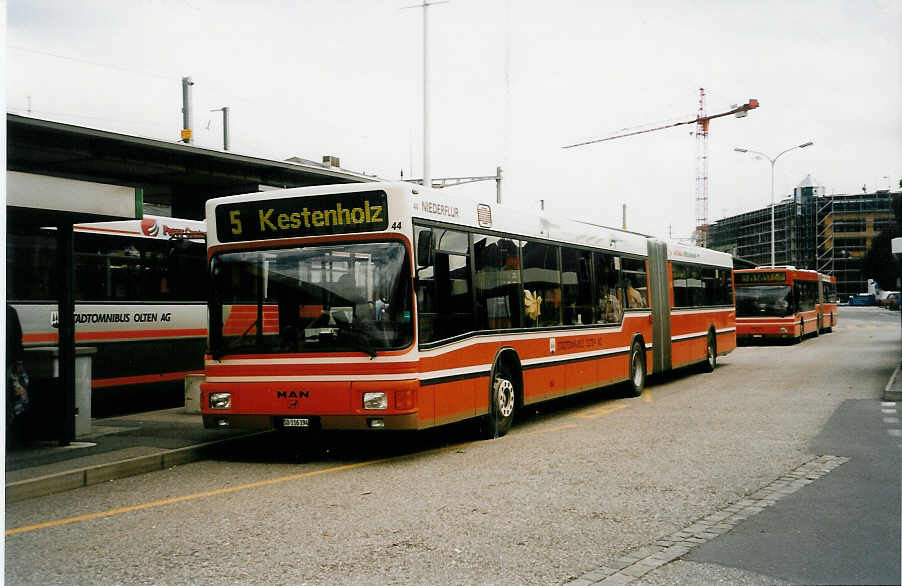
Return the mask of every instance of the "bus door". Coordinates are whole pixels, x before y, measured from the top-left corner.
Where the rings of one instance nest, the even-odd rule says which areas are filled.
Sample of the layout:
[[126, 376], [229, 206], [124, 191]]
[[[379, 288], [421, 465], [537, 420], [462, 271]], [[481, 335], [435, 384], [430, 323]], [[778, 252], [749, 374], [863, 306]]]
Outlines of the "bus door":
[[824, 288], [824, 283], [818, 274], [817, 289], [817, 331], [819, 333], [824, 325], [824, 305], [825, 301]]
[[670, 370], [672, 366], [671, 344], [670, 301], [670, 285], [668, 277], [667, 248], [666, 243], [648, 239], [648, 271], [650, 291], [650, 298], [653, 320], [652, 332], [653, 336], [653, 361], [651, 371], [656, 373]]

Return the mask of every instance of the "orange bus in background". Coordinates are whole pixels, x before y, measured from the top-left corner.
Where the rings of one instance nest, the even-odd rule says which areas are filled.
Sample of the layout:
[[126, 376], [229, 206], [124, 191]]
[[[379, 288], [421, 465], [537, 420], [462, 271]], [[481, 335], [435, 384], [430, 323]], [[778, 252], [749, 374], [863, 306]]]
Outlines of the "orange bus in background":
[[484, 438], [506, 434], [518, 410], [532, 403], [623, 382], [635, 396], [642, 392], [648, 374], [694, 364], [713, 371], [718, 357], [736, 348], [732, 256], [717, 251], [658, 241], [640, 234], [473, 201], [406, 183], [366, 183], [299, 188], [211, 199], [207, 202], [208, 246], [211, 279], [210, 346], [200, 398], [204, 425], [209, 428], [418, 430], [479, 417]]
[[759, 339], [792, 339], [799, 341], [810, 334], [816, 336], [825, 331], [830, 332], [837, 322], [837, 311], [835, 277], [809, 270], [786, 266], [766, 267], [734, 271], [736, 291], [737, 337], [740, 341]]

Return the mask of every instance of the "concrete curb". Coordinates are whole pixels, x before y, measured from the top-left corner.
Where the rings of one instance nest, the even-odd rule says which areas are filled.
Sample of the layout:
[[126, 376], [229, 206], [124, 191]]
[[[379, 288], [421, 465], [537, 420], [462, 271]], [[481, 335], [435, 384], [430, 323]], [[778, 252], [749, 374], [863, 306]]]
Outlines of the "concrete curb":
[[258, 432], [176, 449], [163, 451], [157, 454], [137, 457], [14, 482], [6, 484], [6, 503], [9, 504], [32, 498], [43, 496], [123, 478], [160, 470], [204, 459], [210, 456], [230, 442], [260, 435], [267, 432]]
[[901, 365], [898, 364], [892, 375], [883, 392], [882, 400], [891, 402], [902, 401], [902, 378], [899, 377]]

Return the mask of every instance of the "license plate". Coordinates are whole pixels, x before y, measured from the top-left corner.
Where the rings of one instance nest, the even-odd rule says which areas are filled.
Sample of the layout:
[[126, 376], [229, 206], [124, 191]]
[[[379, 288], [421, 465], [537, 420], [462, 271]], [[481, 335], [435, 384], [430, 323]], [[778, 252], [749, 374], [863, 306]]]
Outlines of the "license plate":
[[282, 423], [283, 427], [309, 427], [310, 423], [309, 418], [284, 418]]

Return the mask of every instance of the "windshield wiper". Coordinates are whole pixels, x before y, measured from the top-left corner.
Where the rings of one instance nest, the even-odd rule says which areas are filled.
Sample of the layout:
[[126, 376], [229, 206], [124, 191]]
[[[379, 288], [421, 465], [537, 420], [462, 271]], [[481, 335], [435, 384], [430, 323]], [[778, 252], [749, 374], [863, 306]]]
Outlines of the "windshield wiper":
[[370, 342], [369, 337], [365, 331], [354, 325], [337, 318], [335, 320], [335, 327], [339, 330], [339, 334], [344, 333], [351, 334], [347, 337], [354, 345], [356, 349], [369, 355], [371, 359], [376, 358], [377, 354]]
[[[246, 330], [241, 335], [236, 342], [234, 346], [241, 346], [243, 341], [248, 334], [259, 324], [260, 318], [258, 317], [254, 322], [250, 324]], [[256, 342], [254, 345], [256, 346]]]

